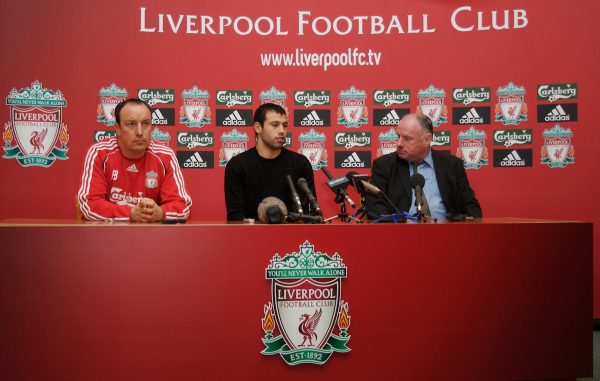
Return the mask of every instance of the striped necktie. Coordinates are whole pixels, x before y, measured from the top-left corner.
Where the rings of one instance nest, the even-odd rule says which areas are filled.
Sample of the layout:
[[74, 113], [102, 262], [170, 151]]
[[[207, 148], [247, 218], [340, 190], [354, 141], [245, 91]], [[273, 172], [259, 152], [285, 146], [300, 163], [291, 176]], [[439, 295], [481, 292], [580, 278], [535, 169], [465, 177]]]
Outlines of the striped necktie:
[[[423, 212], [426, 217], [431, 217], [431, 214], [429, 206], [427, 200], [425, 196], [424, 189], [422, 189], [422, 208]], [[414, 174], [418, 174], [418, 168], [419, 162], [413, 161], [413, 170]]]

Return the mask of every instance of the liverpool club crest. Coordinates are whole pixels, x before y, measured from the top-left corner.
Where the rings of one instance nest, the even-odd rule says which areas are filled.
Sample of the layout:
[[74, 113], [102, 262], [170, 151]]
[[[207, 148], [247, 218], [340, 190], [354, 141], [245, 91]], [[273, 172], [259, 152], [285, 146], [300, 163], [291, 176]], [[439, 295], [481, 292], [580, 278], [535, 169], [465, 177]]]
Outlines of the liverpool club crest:
[[229, 160], [230, 160], [236, 155], [245, 151], [246, 151], [249, 138], [247, 133], [240, 132], [235, 128], [229, 132], [221, 134], [222, 147], [219, 153], [219, 166], [226, 166]]
[[573, 134], [570, 128], [566, 128], [566, 129], [557, 124], [551, 129], [545, 129], [543, 133], [544, 143], [541, 149], [541, 163], [547, 165], [551, 168], [563, 168], [570, 164], [574, 164], [574, 148], [572, 144], [572, 138]]
[[62, 109], [68, 105], [60, 90], [54, 91], [42, 87], [42, 83], [36, 80], [32, 83], [30, 88], [24, 88], [20, 90], [12, 89], [6, 99], [6, 103], [10, 109], [10, 121], [5, 124], [3, 136], [5, 154], [2, 158], [9, 159], [15, 158], [20, 165], [26, 167], [33, 166], [48, 167], [52, 165], [55, 160], [68, 160], [67, 156], [69, 136], [67, 132], [67, 126], [62, 123]]
[[112, 126], [116, 123], [115, 114], [115, 109], [118, 104], [126, 99], [128, 94], [126, 88], [120, 88], [113, 83], [110, 87], [103, 88], [99, 91], [100, 101], [97, 110], [97, 121], [103, 123], [108, 126]]
[[299, 153], [302, 154], [308, 158], [312, 166], [313, 170], [318, 170], [322, 167], [327, 167], [327, 152], [325, 148], [325, 142], [326, 138], [324, 133], [317, 133], [312, 127], [311, 130], [306, 133], [301, 133], [298, 138], [300, 145]]
[[357, 128], [364, 124], [368, 123], [368, 112], [366, 104], [366, 92], [362, 90], [358, 90], [353, 86], [346, 90], [341, 91], [339, 95], [340, 105], [338, 109], [338, 124], [341, 124], [348, 128]]
[[399, 138], [394, 128], [390, 128], [387, 132], [383, 132], [379, 134], [378, 138], [380, 145], [377, 151], [377, 157], [390, 153], [397, 151], [397, 146], [396, 144]]
[[280, 106], [285, 109], [286, 113], [288, 113], [288, 110], [286, 104], [287, 99], [287, 95], [285, 91], [279, 90], [273, 86], [270, 90], [261, 91], [259, 95], [260, 103], [261, 105], [267, 103], [271, 103], [276, 104]]
[[420, 90], [418, 94], [419, 105], [416, 110], [429, 117], [434, 127], [436, 127], [443, 123], [447, 123], [447, 108], [445, 104], [445, 90], [436, 88], [431, 84], [428, 88]]
[[193, 88], [183, 91], [182, 94], [183, 105], [180, 109], [180, 122], [187, 125], [189, 127], [197, 127], [201, 128], [205, 125], [210, 123], [210, 114], [211, 116], [210, 108], [208, 104], [209, 94], [207, 90], [200, 90], [195, 84]]
[[485, 132], [477, 130], [471, 126], [468, 130], [462, 131], [458, 134], [459, 146], [457, 150], [457, 157], [462, 158], [466, 169], [478, 169], [482, 166], [488, 164], [488, 152], [485, 146], [486, 136]]
[[146, 173], [146, 179], [145, 184], [147, 188], [156, 188], [158, 185], [158, 173], [154, 171], [150, 171]]
[[295, 365], [309, 363], [321, 365], [328, 361], [333, 352], [348, 352], [350, 317], [348, 313], [348, 303], [341, 299], [342, 289], [341, 280], [347, 277], [347, 269], [338, 253], [330, 257], [327, 253], [315, 252], [313, 245], [306, 241], [299, 247], [299, 252], [288, 253], [282, 258], [277, 254], [272, 258], [266, 270], [266, 279], [271, 280], [272, 301], [265, 304], [262, 325], [265, 335], [262, 340], [265, 347], [261, 353], [265, 355], [279, 354], [288, 365]]
[[524, 87], [515, 86], [511, 81], [506, 87], [501, 87], [497, 89], [498, 102], [495, 109], [495, 120], [507, 125], [516, 125], [523, 121], [527, 121], [527, 106], [524, 100], [526, 92]]
[[152, 131], [151, 136], [152, 141], [158, 144], [168, 147], [170, 142], [170, 134], [169, 132], [160, 130], [158, 127], [154, 127]]

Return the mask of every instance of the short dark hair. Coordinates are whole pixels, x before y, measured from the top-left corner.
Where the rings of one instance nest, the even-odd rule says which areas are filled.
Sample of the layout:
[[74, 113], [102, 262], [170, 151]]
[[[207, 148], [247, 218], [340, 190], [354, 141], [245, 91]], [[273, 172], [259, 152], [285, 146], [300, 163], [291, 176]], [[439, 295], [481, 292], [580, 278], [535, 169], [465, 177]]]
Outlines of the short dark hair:
[[428, 132], [433, 135], [433, 125], [431, 119], [426, 115], [422, 113], [416, 113], [416, 119], [421, 128], [427, 130], [427, 133]]
[[120, 113], [123, 107], [128, 104], [134, 104], [143, 105], [147, 107], [152, 115], [152, 111], [149, 105], [144, 101], [138, 98], [130, 98], [125, 100], [124, 100], [117, 104], [115, 108], [115, 119], [117, 124], [120, 124]]
[[286, 115], [286, 111], [282, 106], [272, 103], [264, 103], [256, 109], [254, 115], [253, 119], [253, 123], [259, 123], [262, 127], [266, 118], [266, 114], [270, 111], [276, 112], [278, 114], [282, 115]]

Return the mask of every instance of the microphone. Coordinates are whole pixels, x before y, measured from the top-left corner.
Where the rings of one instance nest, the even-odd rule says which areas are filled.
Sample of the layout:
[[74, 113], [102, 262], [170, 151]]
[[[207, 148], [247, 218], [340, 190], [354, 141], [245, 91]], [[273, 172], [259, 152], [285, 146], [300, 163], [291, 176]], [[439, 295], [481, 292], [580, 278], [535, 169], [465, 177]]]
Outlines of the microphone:
[[302, 204], [299, 196], [290, 175], [286, 175], [287, 180], [289, 188], [290, 188], [291, 195], [294, 208], [297, 212], [301, 214], [303, 213]]
[[[352, 208], [356, 209], [356, 205], [352, 199], [350, 198], [345, 189], [341, 188], [340, 188], [335, 192], [341, 194], [344, 198], [350, 205]], [[325, 167], [321, 167], [321, 170], [325, 173], [326, 177], [331, 181], [328, 181], [328, 187], [329, 185], [332, 189], [332, 185], [329, 183], [336, 179], [333, 178], [333, 177]], [[347, 176], [343, 176], [347, 179], [348, 179]]]
[[367, 193], [370, 193], [375, 195], [379, 195], [383, 193], [378, 187], [364, 180], [360, 180], [360, 183]]
[[287, 208], [283, 201], [278, 198], [274, 197], [265, 197], [258, 206], [257, 213], [259, 221], [269, 224], [280, 224], [284, 222], [287, 214]]
[[298, 178], [297, 183], [298, 187], [306, 194], [309, 202], [312, 207], [317, 215], [322, 215], [322, 211], [318, 204], [316, 199], [310, 188], [306, 179], [302, 177]]
[[400, 211], [396, 206], [382, 190], [376, 186], [364, 180], [359, 180], [360, 184], [366, 192], [374, 195], [382, 197], [384, 200], [396, 213], [400, 212]]
[[323, 223], [323, 220], [321, 216], [314, 216], [297, 213], [293, 212], [289, 212], [287, 217], [287, 221], [290, 222], [295, 222], [299, 221], [313, 223]]
[[423, 194], [422, 189], [425, 183], [425, 177], [419, 173], [415, 173], [409, 179], [411, 187], [415, 189], [415, 200], [417, 211], [422, 211], [423, 203], [422, 198]]
[[370, 178], [370, 176], [365, 174], [359, 174], [358, 172], [354, 171], [349, 171], [346, 175], [346, 177], [350, 179], [352, 183], [352, 186], [355, 188], [357, 192], [364, 196], [364, 194], [366, 191], [362, 185], [362, 181], [369, 183], [368, 182]]
[[419, 173], [414, 173], [410, 178], [410, 186], [414, 188], [419, 187], [422, 189], [425, 183], [425, 179], [424, 176]]

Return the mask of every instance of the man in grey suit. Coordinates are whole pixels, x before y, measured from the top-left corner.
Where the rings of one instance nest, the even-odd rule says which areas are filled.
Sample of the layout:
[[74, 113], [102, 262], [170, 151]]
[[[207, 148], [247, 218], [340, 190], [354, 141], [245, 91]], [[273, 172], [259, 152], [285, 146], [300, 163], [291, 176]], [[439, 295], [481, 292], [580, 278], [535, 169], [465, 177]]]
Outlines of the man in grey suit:
[[[411, 176], [416, 172], [421, 174], [426, 179], [422, 190], [432, 218], [443, 219], [460, 215], [478, 218], [482, 216], [481, 208], [469, 184], [462, 160], [447, 153], [432, 151], [430, 145], [433, 135], [433, 127], [430, 119], [425, 115], [412, 113], [404, 116], [396, 129], [399, 138], [396, 144], [398, 151], [380, 157], [373, 162], [371, 182], [386, 194], [395, 206], [402, 211], [412, 214], [416, 213], [415, 195], [410, 183]], [[376, 196], [368, 195], [366, 202], [370, 217], [374, 218], [395, 212], [384, 202]]]

